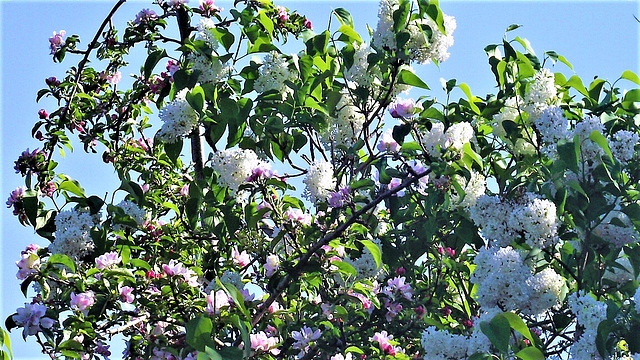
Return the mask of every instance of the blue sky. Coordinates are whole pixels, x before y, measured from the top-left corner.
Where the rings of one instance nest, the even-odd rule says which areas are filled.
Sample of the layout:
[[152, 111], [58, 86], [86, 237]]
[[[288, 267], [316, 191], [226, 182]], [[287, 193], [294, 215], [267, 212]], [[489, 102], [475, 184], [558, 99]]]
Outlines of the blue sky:
[[[553, 50], [564, 56], [573, 64], [575, 72], [587, 83], [596, 76], [614, 81], [625, 70], [639, 71], [639, 24], [632, 15], [640, 16], [640, 1], [581, 2], [573, 1], [540, 1], [536, 2], [514, 1], [453, 1], [441, 0], [443, 12], [456, 17], [457, 25], [450, 59], [438, 67], [431, 65], [414, 67], [434, 91], [430, 93], [411, 92], [411, 96], [430, 95], [443, 100], [439, 79], [457, 79], [468, 84], [475, 95], [483, 95], [492, 92], [495, 80], [489, 69], [483, 49], [486, 45], [501, 42], [506, 27], [515, 23], [524, 25], [510, 36], [526, 37], [539, 55], [548, 50]], [[63, 77], [65, 69], [79, 61], [70, 56], [64, 64], [54, 64], [49, 56], [48, 39], [53, 31], [66, 30], [68, 34], [79, 34], [85, 47], [114, 1], [71, 1], [61, 2], [5, 1], [0, 4], [1, 117], [0, 128], [2, 136], [0, 151], [2, 160], [1, 194], [6, 198], [13, 189], [24, 185], [21, 178], [13, 172], [13, 162], [24, 149], [39, 147], [38, 142], [30, 137], [31, 126], [37, 119], [37, 111], [42, 108], [52, 111], [56, 104], [48, 102], [35, 103], [36, 92], [44, 86], [44, 79], [50, 76]], [[26, 301], [19, 289], [19, 283], [15, 278], [15, 262], [25, 246], [34, 241], [46, 247], [46, 240], [40, 240], [31, 229], [20, 226], [9, 210], [5, 209], [0, 215], [1, 241], [0, 317], [2, 321]], [[317, 31], [325, 28], [331, 8], [344, 7], [353, 14], [357, 30], [366, 38], [366, 23], [374, 29], [377, 21], [377, 1], [338, 1], [285, 1], [282, 5], [308, 15]], [[79, 147], [75, 153], [67, 155], [58, 170], [78, 179], [88, 192], [103, 197], [107, 189], [115, 188], [116, 176], [110, 168], [102, 163], [98, 156], [87, 158]], [[32, 340], [25, 347], [18, 331], [13, 331], [12, 336], [15, 359], [43, 359]], [[135, 1], [124, 4], [113, 22], [120, 28], [142, 8], [153, 8], [150, 2]], [[569, 77], [575, 73], [561, 63], [552, 69]], [[118, 359], [121, 346], [114, 345], [113, 359]], [[219, 5], [227, 9], [231, 6], [229, 2], [217, 1]], [[122, 73], [127, 76], [134, 69]], [[619, 85], [630, 87], [630, 82]]]

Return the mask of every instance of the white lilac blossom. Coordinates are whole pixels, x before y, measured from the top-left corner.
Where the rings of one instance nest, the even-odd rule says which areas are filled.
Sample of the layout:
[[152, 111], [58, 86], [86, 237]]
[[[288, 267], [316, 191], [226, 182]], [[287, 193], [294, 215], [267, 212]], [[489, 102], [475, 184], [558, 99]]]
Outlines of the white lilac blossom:
[[357, 107], [352, 104], [350, 95], [343, 93], [336, 106], [336, 116], [329, 119], [329, 124], [322, 134], [322, 139], [328, 149], [333, 144], [348, 147], [352, 146], [360, 137], [365, 120], [364, 116]]
[[188, 55], [192, 63], [192, 69], [199, 72], [198, 79], [199, 83], [217, 83], [228, 77], [232, 70], [231, 66], [222, 63], [217, 56], [218, 42], [215, 36], [211, 32], [215, 27], [215, 23], [209, 18], [202, 18], [197, 27], [197, 40], [204, 40], [211, 50], [208, 54], [196, 53]]
[[[450, 54], [448, 50], [454, 43], [453, 33], [457, 26], [454, 16], [443, 14], [443, 23], [446, 33], [441, 32], [436, 24], [430, 17], [420, 20], [411, 21], [406, 28], [410, 34], [410, 38], [406, 45], [408, 49], [411, 58], [423, 64], [429, 63], [432, 60], [436, 62], [441, 62], [445, 61], [449, 58]], [[422, 30], [423, 26], [428, 26], [432, 31], [431, 39], [427, 39]]]
[[291, 336], [295, 341], [292, 346], [295, 349], [299, 350], [298, 359], [302, 357], [310, 350], [311, 344], [321, 337], [321, 333], [320, 329], [313, 330], [305, 325], [298, 331], [292, 331]]
[[555, 78], [553, 73], [549, 69], [543, 68], [534, 74], [534, 76], [525, 93], [523, 110], [529, 114], [530, 121], [539, 117], [544, 110], [557, 102], [557, 88], [555, 84]]
[[503, 126], [503, 121], [513, 121], [520, 115], [518, 105], [522, 100], [516, 97], [510, 97], [512, 98], [507, 98], [501, 112], [493, 116], [492, 128], [495, 135], [502, 137], [506, 136], [506, 132]]
[[623, 285], [630, 281], [636, 280], [633, 268], [630, 261], [629, 257], [623, 256], [619, 256], [615, 263], [621, 267], [616, 267], [612, 266], [608, 267], [603, 275], [603, 279], [609, 280], [620, 285]]
[[582, 295], [579, 293], [574, 293], [568, 296], [568, 302], [570, 310], [575, 316], [578, 324], [582, 327], [583, 331], [579, 339], [571, 347], [570, 352], [573, 359], [578, 360], [584, 360], [599, 359], [599, 354], [596, 345], [597, 330], [600, 322], [606, 319], [606, 315], [607, 304], [595, 300], [590, 294]]
[[[364, 279], [371, 278], [375, 279], [380, 275], [382, 270], [379, 268], [372, 253], [365, 247], [362, 252], [361, 256], [357, 258], [347, 257], [343, 260], [353, 266], [357, 273], [356, 279]], [[378, 239], [372, 239], [373, 243], [377, 245], [381, 250], [381, 241]]]
[[[123, 200], [116, 205], [124, 211], [124, 214], [132, 218], [138, 226], [142, 225], [144, 222], [146, 217], [146, 213], [144, 209], [141, 209], [138, 205], [131, 201], [127, 200]], [[119, 224], [113, 224], [113, 230], [117, 231], [127, 229], [131, 229], [131, 226], [127, 225]]]
[[97, 223], [96, 218], [91, 216], [87, 211], [73, 209], [61, 211], [56, 215], [55, 222], [56, 227], [55, 240], [48, 246], [49, 250], [52, 254], [63, 254], [68, 256], [74, 260], [79, 260], [91, 252], [95, 246], [90, 234], [90, 230]]
[[621, 213], [616, 218], [619, 222], [627, 226], [616, 225], [612, 222], [608, 223], [601, 223], [594, 229], [594, 234], [617, 248], [622, 248], [624, 245], [638, 243], [638, 233], [626, 215]]
[[297, 75], [295, 71], [289, 68], [287, 61], [282, 55], [276, 52], [272, 52], [266, 55], [263, 63], [259, 70], [259, 75], [254, 84], [254, 89], [259, 93], [263, 93], [271, 90], [275, 90], [285, 98], [289, 94], [293, 94], [293, 89], [286, 85], [285, 81], [295, 81]]
[[189, 135], [194, 129], [198, 127], [198, 114], [189, 104], [186, 99], [187, 89], [183, 89], [175, 95], [174, 100], [164, 105], [159, 112], [159, 118], [163, 121], [163, 125], [156, 135], [159, 140], [170, 143], [175, 143], [183, 137]]
[[468, 340], [466, 336], [457, 334], [453, 334], [445, 330], [437, 330], [437, 327], [432, 326], [426, 328], [422, 334], [421, 343], [425, 353], [424, 360], [440, 360], [463, 359], [468, 358], [467, 347]]
[[368, 56], [374, 52], [372, 48], [367, 43], [355, 44], [354, 47], [353, 64], [343, 73], [346, 80], [358, 86], [365, 87], [370, 87], [375, 78], [372, 75], [373, 72], [369, 69]]
[[212, 168], [218, 175], [218, 184], [224, 187], [227, 187], [232, 195], [237, 195], [240, 187], [243, 184], [252, 176], [253, 170], [260, 167], [265, 168], [270, 165], [258, 158], [254, 151], [246, 149], [237, 149], [226, 149], [215, 153], [212, 160]]
[[477, 198], [475, 204], [469, 209], [471, 220], [482, 229], [482, 234], [489, 240], [494, 241], [497, 246], [503, 247], [508, 245], [522, 234], [526, 243], [531, 247], [542, 248], [553, 246], [559, 242], [557, 231], [559, 224], [556, 213], [556, 207], [554, 203], [545, 199], [541, 199], [533, 193], [527, 193], [516, 201], [504, 200], [497, 196], [483, 195]]
[[485, 194], [486, 188], [486, 180], [484, 176], [475, 170], [470, 170], [470, 179], [468, 180], [464, 177], [456, 175], [456, 179], [464, 192], [464, 197], [456, 192], [451, 193], [451, 203], [468, 210], [475, 205], [479, 197]]
[[541, 148], [541, 152], [550, 158], [555, 159], [557, 155], [557, 143], [562, 140], [568, 140], [571, 136], [571, 132], [569, 129], [569, 120], [564, 115], [564, 111], [559, 107], [553, 106], [542, 111], [541, 115], [534, 120], [534, 124], [536, 128], [541, 136], [543, 147]]
[[107, 268], [111, 266], [119, 264], [122, 260], [122, 259], [118, 253], [114, 251], [115, 252], [109, 252], [97, 257], [95, 260], [97, 270], [98, 269], [102, 269]]
[[23, 326], [23, 337], [25, 338], [31, 335], [35, 335], [43, 329], [48, 329], [52, 327], [55, 321], [51, 318], [45, 317], [47, 308], [44, 304], [35, 303], [29, 304], [28, 302], [25, 306], [16, 310], [17, 314], [12, 316], [12, 320], [19, 326]]
[[336, 187], [336, 180], [333, 176], [333, 165], [329, 162], [320, 160], [312, 163], [310, 166], [306, 176], [303, 181], [306, 186], [304, 193], [304, 196], [309, 200], [313, 202], [326, 201], [331, 193]]
[[472, 140], [474, 136], [474, 130], [470, 123], [465, 122], [453, 124], [445, 131], [443, 122], [433, 122], [430, 130], [424, 132], [421, 139], [426, 152], [431, 156], [437, 158], [441, 157], [441, 151], [450, 149], [454, 151], [461, 151], [464, 145]]
[[[406, 27], [409, 34], [409, 39], [405, 45], [411, 59], [423, 63], [427, 63], [431, 60], [441, 62], [447, 60], [449, 56], [448, 49], [454, 42], [452, 34], [456, 27], [456, 23], [453, 17], [443, 14], [444, 18], [444, 27], [447, 34], [442, 33], [433, 20], [431, 18], [410, 20]], [[372, 43], [374, 47], [385, 48], [394, 51], [398, 51], [395, 34], [393, 29], [394, 25], [393, 12], [399, 8], [399, 0], [382, 0], [379, 5], [378, 17], [379, 17], [376, 29], [372, 36]], [[430, 39], [427, 38], [422, 30], [422, 26], [427, 26], [432, 30], [432, 35]]]
[[613, 155], [620, 163], [624, 165], [634, 158], [635, 154], [635, 147], [640, 141], [640, 136], [635, 132], [624, 130], [620, 130], [613, 135], [613, 139], [610, 143], [610, 148]]
[[604, 150], [595, 142], [589, 138], [594, 131], [604, 134], [604, 125], [599, 117], [592, 115], [586, 117], [575, 125], [574, 134], [578, 136], [580, 143], [580, 160], [581, 172], [591, 173], [600, 162], [601, 156], [604, 155]]
[[476, 296], [481, 307], [488, 309], [498, 307], [506, 311], [519, 310], [531, 315], [535, 315], [543, 313], [549, 309], [560, 304], [564, 282], [563, 278], [550, 268], [545, 269], [537, 274], [533, 274], [531, 269], [525, 264], [520, 253], [510, 247], [503, 248], [482, 248], [473, 262], [477, 265], [470, 280], [479, 287]]

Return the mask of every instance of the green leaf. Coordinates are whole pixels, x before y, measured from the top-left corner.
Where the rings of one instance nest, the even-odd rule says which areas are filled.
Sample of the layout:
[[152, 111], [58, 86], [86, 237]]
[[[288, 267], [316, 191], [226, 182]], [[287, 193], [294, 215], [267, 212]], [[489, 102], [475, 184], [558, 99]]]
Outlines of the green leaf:
[[528, 53], [535, 56], [535, 53], [530, 43], [527, 39], [518, 37], [516, 37], [515, 40], [519, 42], [524, 48], [527, 52]]
[[420, 78], [409, 70], [404, 69], [400, 71], [397, 77], [398, 84], [404, 84], [414, 86], [425, 89], [429, 90], [430, 89], [427, 84], [423, 82]]
[[398, 9], [394, 11], [393, 16], [394, 24], [393, 29], [395, 33], [402, 31], [406, 26], [409, 18], [411, 7], [411, 2], [408, 0], [401, 0]]
[[190, 106], [200, 114], [201, 114], [204, 106], [205, 98], [205, 94], [203, 88], [199, 86], [197, 86], [186, 94], [186, 99]]
[[274, 35], [273, 34], [274, 28], [274, 24], [272, 20], [267, 16], [264, 10], [260, 10], [262, 11], [258, 12], [258, 17], [257, 15], [258, 20], [262, 25], [270, 36]]
[[515, 354], [517, 358], [518, 358], [522, 360], [543, 360], [545, 359], [544, 355], [538, 348], [534, 347], [528, 347], [521, 350], [517, 353]]
[[176, 165], [178, 164], [178, 159], [182, 150], [183, 145], [183, 141], [184, 140], [180, 139], [179, 140], [173, 143], [165, 143], [164, 146], [165, 151], [170, 160]]
[[475, 162], [481, 167], [479, 168], [483, 168], [483, 164], [482, 159], [479, 154], [476, 153], [472, 148], [470, 143], [465, 143], [463, 146], [463, 151], [464, 157], [468, 157], [469, 158]]
[[566, 65], [572, 70], [573, 70], [573, 66], [572, 65], [565, 57], [558, 54], [554, 51], [548, 51], [544, 53], [549, 56], [555, 64], [555, 61], [560, 61]]
[[[578, 173], [580, 153], [579, 143], [569, 142], [559, 143], [557, 147], [560, 160], [564, 162], [568, 169]], [[574, 139], [578, 141], [580, 139]]]
[[167, 57], [167, 55], [166, 50], [162, 49], [164, 50], [159, 50], [155, 51], [148, 55], [144, 65], [144, 75], [145, 79], [149, 79], [151, 74], [152, 74], [153, 70], [157, 64], [162, 58]]
[[75, 265], [73, 261], [69, 256], [62, 254], [54, 254], [49, 257], [48, 262], [48, 263], [55, 264], [60, 264], [66, 266], [70, 269], [70, 271], [75, 273], [76, 269]]
[[378, 245], [369, 240], [359, 240], [371, 253], [374, 258], [375, 261], [378, 269], [380, 267], [382, 263], [382, 254], [381, 250], [378, 246]]
[[612, 162], [614, 162], [613, 156], [605, 136], [597, 130], [595, 130], [589, 135], [589, 139], [593, 141], [601, 147], [609, 157]]
[[505, 32], [509, 32], [519, 28], [523, 25], [517, 24], [513, 24], [509, 26], [508, 26]]
[[509, 323], [510, 327], [514, 330], [518, 332], [533, 343], [534, 339], [529, 329], [525, 323], [520, 316], [514, 313], [510, 312], [504, 312], [502, 315], [506, 318]]
[[356, 277], [357, 275], [357, 270], [350, 264], [344, 261], [338, 260], [336, 260], [331, 262], [332, 265], [337, 267], [339, 272], [341, 272], [347, 275], [352, 277]]
[[0, 347], [3, 345], [7, 348], [9, 355], [10, 358], [13, 359], [13, 356], [11, 346], [11, 340], [9, 335], [7, 331], [6, 331], [2, 328], [0, 328]]
[[86, 195], [83, 188], [80, 185], [78, 181], [72, 179], [65, 175], [60, 175], [61, 178], [66, 179], [58, 185], [58, 189], [67, 191], [73, 193], [73, 194], [84, 198]]
[[464, 92], [467, 97], [469, 104], [471, 108], [475, 113], [479, 115], [481, 113], [479, 109], [475, 104], [474, 102], [478, 100], [477, 99], [476, 97], [472, 95], [469, 86], [465, 83], [460, 83], [462, 84], [458, 85], [460, 89]]
[[207, 345], [215, 347], [215, 344], [211, 338], [211, 334], [213, 327], [211, 319], [203, 315], [201, 315], [189, 321], [186, 326], [186, 342], [198, 351], [204, 351]]
[[638, 77], [638, 75], [633, 72], [629, 70], [627, 70], [623, 72], [621, 76], [621, 79], [625, 79], [633, 82], [639, 85], [640, 85], [640, 77]]
[[347, 25], [352, 28], [354, 27], [353, 19], [351, 15], [348, 11], [343, 8], [338, 8], [334, 10], [333, 11], [333, 12], [338, 20], [342, 25]]
[[[240, 330], [243, 339], [244, 345], [244, 357], [249, 358], [251, 354], [251, 342], [248, 328], [246, 323], [240, 319], [240, 317], [234, 314], [231, 318], [231, 322], [234, 326]], [[242, 359], [242, 353], [241, 351], [239, 359]], [[233, 348], [236, 349], [238, 348]]]
[[359, 34], [351, 27], [347, 25], [343, 25], [337, 30], [347, 36], [350, 39], [355, 41], [359, 44], [361, 44], [362, 40]]
[[584, 86], [581, 79], [576, 75], [574, 75], [563, 85], [572, 87], [578, 91], [578, 92], [587, 97], [589, 97], [589, 93], [588, 92]]
[[508, 354], [509, 344], [510, 334], [511, 334], [509, 321], [501, 314], [497, 314], [491, 321], [485, 321], [480, 324], [481, 330], [487, 337], [491, 342], [502, 354]]

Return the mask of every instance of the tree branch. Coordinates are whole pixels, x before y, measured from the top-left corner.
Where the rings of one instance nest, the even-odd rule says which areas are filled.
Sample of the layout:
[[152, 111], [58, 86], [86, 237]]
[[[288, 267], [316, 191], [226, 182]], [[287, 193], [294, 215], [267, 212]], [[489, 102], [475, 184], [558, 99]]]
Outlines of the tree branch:
[[363, 215], [384, 200], [394, 195], [403, 189], [416, 182], [421, 178], [429, 174], [432, 169], [428, 169], [414, 177], [409, 178], [395, 188], [385, 191], [375, 199], [357, 211], [346, 221], [337, 227], [335, 231], [326, 235], [316, 242], [301, 258], [293, 268], [280, 282], [273, 292], [261, 306], [260, 310], [254, 317], [252, 321], [252, 327], [256, 325], [266, 314], [270, 305], [274, 302], [289, 285], [300, 276], [301, 269], [306, 265], [315, 253], [332, 240], [337, 238], [343, 233]]

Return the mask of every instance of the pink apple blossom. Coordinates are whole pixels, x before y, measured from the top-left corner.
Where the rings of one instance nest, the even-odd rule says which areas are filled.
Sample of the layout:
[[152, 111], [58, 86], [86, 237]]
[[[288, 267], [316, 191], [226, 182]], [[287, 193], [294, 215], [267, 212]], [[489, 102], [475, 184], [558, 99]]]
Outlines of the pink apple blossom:
[[83, 311], [87, 309], [92, 306], [95, 302], [95, 295], [91, 290], [86, 292], [82, 293], [76, 295], [73, 291], [71, 294], [71, 300], [70, 305], [73, 310]]
[[390, 152], [394, 153], [398, 151], [401, 147], [396, 141], [393, 137], [391, 128], [389, 129], [381, 136], [380, 141], [377, 146], [377, 149], [382, 152]]
[[66, 35], [66, 31], [62, 29], [59, 33], [53, 32], [53, 36], [49, 38], [51, 52], [50, 54], [52, 55], [56, 53], [65, 43], [64, 36]]
[[251, 259], [249, 255], [246, 251], [242, 251], [242, 253], [240, 253], [237, 249], [233, 249], [232, 252], [233, 262], [238, 265], [242, 267], [244, 267], [248, 265], [251, 261]]
[[276, 255], [271, 255], [267, 256], [265, 264], [264, 263], [265, 274], [267, 277], [271, 277], [276, 271], [278, 271], [280, 263], [279, 257]]
[[216, 291], [212, 290], [209, 295], [206, 295], [207, 307], [205, 310], [210, 314], [214, 314], [218, 313], [221, 308], [225, 307], [230, 306], [231, 302], [228, 296], [224, 290], [220, 290]]
[[96, 265], [97, 269], [103, 269], [111, 266], [116, 265], [122, 262], [122, 258], [120, 256], [117, 252], [109, 252], [97, 257], [95, 260]]
[[123, 286], [120, 290], [120, 296], [122, 297], [123, 301], [127, 303], [131, 303], [133, 302], [135, 297], [132, 293], [134, 289], [134, 288], [127, 286]]

